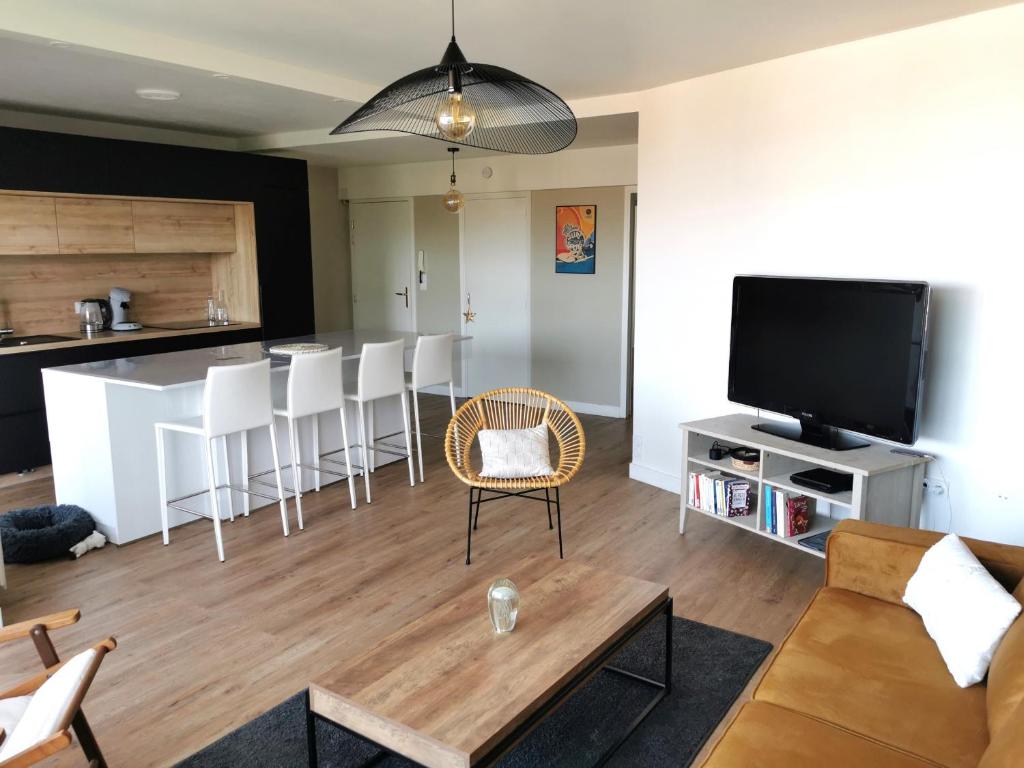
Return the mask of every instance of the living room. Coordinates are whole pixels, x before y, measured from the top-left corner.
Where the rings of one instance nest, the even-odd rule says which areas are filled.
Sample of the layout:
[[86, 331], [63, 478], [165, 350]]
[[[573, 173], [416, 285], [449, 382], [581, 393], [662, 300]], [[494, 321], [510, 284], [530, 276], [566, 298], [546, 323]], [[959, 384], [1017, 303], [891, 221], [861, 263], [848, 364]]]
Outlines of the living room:
[[974, 0], [678, 4], [385, 2], [216, 4], [47, 1], [11, 4], [0, 32], [0, 584], [0, 766], [708, 765], [1024, 766], [1024, 516], [1007, 435], [1021, 422], [1006, 400], [1019, 366], [1013, 332], [1022, 235], [1017, 189], [1024, 174], [1024, 3]]

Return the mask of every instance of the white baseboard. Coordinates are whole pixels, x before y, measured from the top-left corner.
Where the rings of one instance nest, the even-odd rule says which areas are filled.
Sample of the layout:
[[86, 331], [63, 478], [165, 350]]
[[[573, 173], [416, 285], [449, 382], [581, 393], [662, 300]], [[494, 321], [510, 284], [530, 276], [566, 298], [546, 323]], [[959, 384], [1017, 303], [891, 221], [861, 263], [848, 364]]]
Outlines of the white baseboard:
[[629, 478], [651, 485], [676, 494], [681, 494], [681, 481], [679, 477], [632, 461], [629, 466]]
[[584, 414], [620, 418], [625, 418], [624, 410], [621, 406], [615, 405], [596, 404], [573, 401], [565, 401], [568, 406], [575, 412]]

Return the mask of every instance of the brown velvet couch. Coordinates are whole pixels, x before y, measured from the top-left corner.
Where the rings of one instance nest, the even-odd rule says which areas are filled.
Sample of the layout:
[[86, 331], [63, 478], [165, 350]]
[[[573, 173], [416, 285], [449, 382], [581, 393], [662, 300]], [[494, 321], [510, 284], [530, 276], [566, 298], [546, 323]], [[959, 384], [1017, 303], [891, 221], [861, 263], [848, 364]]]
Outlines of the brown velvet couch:
[[[745, 704], [704, 763], [706, 768], [767, 768], [805, 766], [903, 768], [943, 767], [952, 768], [1024, 768], [1024, 616], [1018, 618], [995, 653], [986, 682], [962, 690], [956, 685], [918, 615], [901, 602], [904, 589], [924, 553], [942, 534], [845, 520], [836, 527], [827, 545], [826, 581], [774, 657], [749, 703]], [[1024, 547], [963, 539], [981, 562], [1019, 601], [1024, 602]]]

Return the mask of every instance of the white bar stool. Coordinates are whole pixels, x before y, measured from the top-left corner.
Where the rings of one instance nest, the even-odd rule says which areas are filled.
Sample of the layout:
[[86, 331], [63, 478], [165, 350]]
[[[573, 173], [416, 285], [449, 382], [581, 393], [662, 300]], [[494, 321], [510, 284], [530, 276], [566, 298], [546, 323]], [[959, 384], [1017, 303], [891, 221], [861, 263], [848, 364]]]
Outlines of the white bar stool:
[[417, 451], [420, 479], [424, 483], [424, 475], [419, 408], [418, 403], [418, 391], [430, 386], [448, 384], [452, 416], [456, 413], [453, 377], [453, 356], [454, 334], [444, 334], [420, 336], [417, 340], [411, 373], [406, 373], [406, 385], [413, 399]]
[[[287, 419], [292, 474], [294, 489], [284, 489], [294, 492], [299, 528], [303, 529], [300, 468], [312, 469], [316, 474], [316, 491], [320, 491], [321, 473], [347, 479], [352, 509], [357, 508], [349, 449], [342, 371], [343, 348], [339, 347], [328, 351], [291, 356], [287, 385], [283, 402], [274, 402], [274, 415]], [[341, 422], [342, 448], [322, 454], [319, 453], [319, 414], [337, 410]], [[302, 463], [301, 457], [298, 420], [311, 415], [314, 421], [314, 456], [312, 465]], [[345, 466], [347, 472], [343, 473], [321, 467], [322, 461]], [[342, 451], [346, 454], [344, 463], [327, 458]], [[270, 485], [264, 481], [256, 479], [274, 470], [268, 470], [253, 476], [254, 482]]]
[[[225, 560], [221, 528], [221, 520], [218, 490], [229, 489], [229, 519], [234, 520], [231, 490], [279, 502], [284, 536], [289, 536], [289, 526], [280, 470], [271, 399], [270, 359], [250, 363], [209, 367], [204, 390], [202, 414], [196, 417], [155, 423], [163, 537], [163, 544], [170, 544], [167, 508], [173, 508], [193, 515], [213, 519], [219, 561]], [[250, 429], [267, 428], [270, 433], [272, 453], [276, 474], [278, 495], [274, 497], [250, 490], [246, 455], [242, 457], [245, 487], [232, 485], [227, 460], [227, 436], [241, 432], [243, 455], [246, 450], [245, 434]], [[208, 489], [171, 499], [167, 498], [165, 455], [165, 439], [167, 430], [202, 437], [205, 449]], [[214, 440], [222, 439], [227, 479], [218, 485], [213, 455]], [[212, 514], [198, 512], [176, 503], [209, 492]], [[244, 515], [248, 516], [248, 504]]]
[[[360, 441], [362, 472], [364, 479], [367, 504], [371, 502], [370, 483], [369, 477], [374, 467], [373, 454], [377, 451], [407, 458], [410, 486], [415, 485], [412, 455], [408, 405], [406, 397], [404, 362], [404, 340], [400, 339], [391, 342], [379, 343], [367, 343], [363, 345], [359, 365], [356, 392], [345, 394], [345, 399], [356, 402], [359, 412]], [[401, 402], [406, 451], [395, 450], [401, 447], [383, 442], [384, 447], [378, 447], [374, 436], [372, 415], [373, 401], [398, 396]], [[369, 433], [365, 411], [367, 404], [371, 410]], [[393, 433], [381, 437], [391, 437], [400, 433]]]

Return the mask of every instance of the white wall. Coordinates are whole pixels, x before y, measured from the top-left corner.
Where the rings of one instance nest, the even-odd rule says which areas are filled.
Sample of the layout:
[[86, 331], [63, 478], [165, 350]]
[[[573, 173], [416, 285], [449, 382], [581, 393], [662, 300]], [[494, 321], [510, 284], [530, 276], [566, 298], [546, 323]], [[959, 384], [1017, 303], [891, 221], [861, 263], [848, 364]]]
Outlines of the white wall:
[[640, 110], [637, 266], [635, 443], [632, 475], [679, 490], [680, 421], [741, 410], [726, 399], [731, 278], [739, 273], [921, 279], [933, 285], [931, 352], [920, 448], [942, 457], [929, 473], [944, 472], [951, 485], [952, 521], [944, 499], [927, 499], [924, 525], [1024, 545], [1024, 506], [1015, 445], [1024, 423], [1016, 400], [1020, 391], [1019, 290], [1024, 273], [1024, 89], [1024, 5], [1016, 6], [803, 54], [655, 89], [643, 94]]
[[[637, 171], [637, 148], [636, 144], [564, 151], [549, 155], [495, 155], [473, 158], [456, 158], [457, 188], [464, 193], [501, 192], [572, 187], [588, 187], [636, 184]], [[451, 164], [443, 145], [438, 143], [439, 161], [339, 169], [339, 185], [341, 196], [353, 200], [397, 196], [403, 197], [444, 194], [448, 188]], [[489, 179], [483, 177], [481, 172], [487, 166], [494, 172]]]
[[315, 327], [320, 333], [352, 328], [351, 258], [348, 232], [347, 204], [339, 201], [336, 169], [329, 167], [321, 167], [309, 165], [308, 175]]

